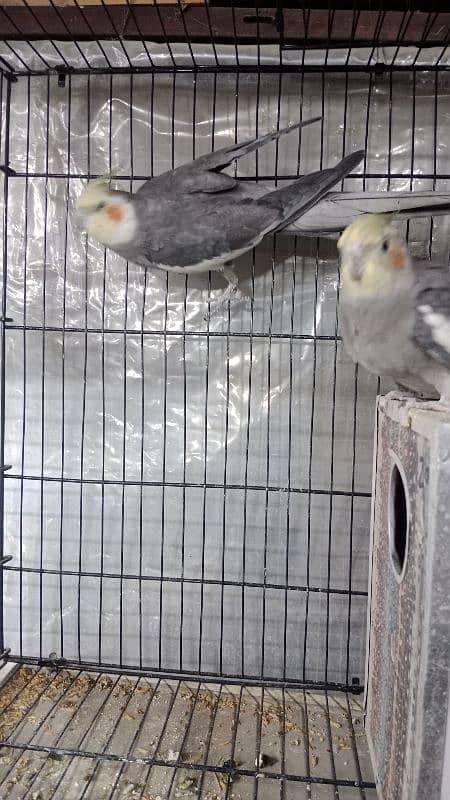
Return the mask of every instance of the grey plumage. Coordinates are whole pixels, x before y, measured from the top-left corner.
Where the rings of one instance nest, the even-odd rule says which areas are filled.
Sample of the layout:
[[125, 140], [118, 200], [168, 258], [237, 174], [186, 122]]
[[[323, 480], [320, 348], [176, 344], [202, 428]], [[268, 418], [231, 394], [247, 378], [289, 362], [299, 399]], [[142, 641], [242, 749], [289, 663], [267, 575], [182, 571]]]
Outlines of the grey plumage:
[[338, 244], [341, 256], [340, 326], [344, 345], [354, 360], [376, 374], [391, 377], [402, 387], [421, 395], [434, 396], [438, 392], [444, 405], [450, 405], [450, 272], [447, 266], [412, 260], [407, 251], [406, 244], [388, 216], [370, 215], [354, 221], [344, 232]]
[[229, 165], [233, 161], [301, 126], [297, 124], [288, 128], [239, 145], [235, 145], [199, 158], [193, 162], [161, 175], [145, 183], [133, 198], [139, 221], [140, 238], [127, 253], [128, 258], [141, 264], [169, 269], [187, 268], [219, 259], [231, 260], [238, 251], [249, 249], [260, 241], [265, 234], [279, 230], [308, 209], [334, 185], [356, 166], [364, 156], [362, 151], [349, 156], [332, 169], [311, 173], [289, 185], [255, 198], [251, 185], [217, 171]]
[[[290, 185], [271, 192], [255, 200], [250, 185], [235, 180], [232, 190], [222, 187], [222, 179], [229, 177], [212, 173], [175, 175], [169, 179], [160, 176], [144, 186], [145, 194], [136, 193], [135, 207], [141, 233], [139, 239], [127, 254], [128, 259], [150, 266], [163, 266], [167, 268], [185, 268], [224, 257], [224, 261], [231, 260], [236, 252], [249, 249], [260, 241], [265, 234], [278, 231], [309, 208], [337, 182], [360, 162], [363, 153], [350, 155], [334, 168], [304, 176]], [[204, 180], [207, 190], [201, 189]], [[210, 183], [217, 181], [213, 190]], [[144, 204], [138, 201], [145, 198]]]
[[[220, 269], [234, 258], [254, 246], [267, 234], [279, 231], [309, 209], [337, 183], [357, 166], [363, 158], [363, 150], [346, 157], [334, 167], [306, 175], [291, 183], [261, 195], [249, 182], [243, 182], [220, 171], [235, 160], [288, 133], [318, 120], [318, 118], [293, 125], [285, 129], [199, 157], [193, 162], [149, 180], [133, 195], [127, 196], [135, 223], [132, 236], [119, 241], [113, 236], [110, 240], [91, 229], [90, 234], [127, 259], [143, 266], [178, 271]], [[124, 192], [107, 191], [103, 202], [90, 209], [86, 198], [80, 197], [79, 205], [90, 213], [102, 213], [102, 206], [119, 202], [124, 203]], [[84, 191], [87, 197], [90, 186]]]
[[[444, 271], [440, 270], [436, 276], [439, 283], [434, 287], [426, 286], [422, 288], [419, 280], [416, 298], [416, 310], [413, 335], [415, 341], [422, 350], [438, 363], [450, 370], [450, 276], [448, 269]], [[439, 323], [441, 327], [447, 323], [449, 331], [449, 348], [436, 340], [436, 328]], [[437, 326], [429, 324], [432, 319], [436, 320]]]
[[395, 293], [378, 298], [350, 298], [343, 289], [340, 295], [340, 330], [345, 347], [355, 362], [360, 364], [373, 374], [392, 378], [398, 384], [407, 388], [414, 393], [431, 397], [433, 393], [432, 385], [424, 379], [423, 374], [428, 365], [429, 358], [414, 341], [413, 334], [415, 311], [415, 290], [411, 288], [403, 293]]

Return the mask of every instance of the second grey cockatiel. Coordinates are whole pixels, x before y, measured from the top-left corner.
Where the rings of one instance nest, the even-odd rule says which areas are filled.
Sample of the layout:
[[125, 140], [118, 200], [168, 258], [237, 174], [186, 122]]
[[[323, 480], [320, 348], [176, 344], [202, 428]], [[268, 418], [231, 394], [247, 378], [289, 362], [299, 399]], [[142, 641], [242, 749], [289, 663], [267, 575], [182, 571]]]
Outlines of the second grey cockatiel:
[[79, 198], [78, 207], [85, 215], [88, 234], [126, 259], [148, 268], [182, 272], [222, 270], [232, 286], [236, 283], [233, 273], [226, 270], [230, 262], [259, 243], [265, 235], [279, 231], [310, 208], [336, 184], [359, 164], [365, 154], [361, 150], [342, 159], [335, 167], [304, 175], [289, 185], [274, 189], [261, 196], [248, 182], [241, 181], [221, 171], [234, 161], [283, 135], [320, 119], [315, 118], [240, 144], [235, 144], [197, 159], [147, 181], [133, 194], [109, 189], [109, 180], [99, 179], [89, 183]]
[[368, 215], [354, 221], [343, 233], [338, 243], [341, 263], [340, 324], [344, 345], [355, 361], [360, 363], [373, 373], [393, 378], [400, 388], [431, 397], [437, 392], [440, 396], [440, 406], [450, 411], [450, 273], [447, 266], [412, 261], [406, 243], [388, 215]]

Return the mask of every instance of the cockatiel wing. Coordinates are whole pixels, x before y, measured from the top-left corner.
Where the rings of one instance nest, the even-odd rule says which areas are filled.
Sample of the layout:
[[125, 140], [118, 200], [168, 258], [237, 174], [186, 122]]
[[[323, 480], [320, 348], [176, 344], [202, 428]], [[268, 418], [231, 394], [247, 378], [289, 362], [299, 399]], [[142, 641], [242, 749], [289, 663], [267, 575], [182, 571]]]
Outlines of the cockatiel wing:
[[[332, 168], [301, 177], [288, 186], [283, 186], [255, 200], [244, 182], [238, 181], [234, 191], [205, 192], [200, 189], [195, 195], [185, 193], [192, 190], [191, 176], [196, 181], [197, 175], [187, 171], [179, 182], [177, 171], [160, 176], [151, 182], [149, 190], [134, 197], [133, 203], [141, 239], [136, 241], [137, 252], [128, 244], [124, 257], [137, 262], [172, 269], [194, 268], [199, 271], [211, 268], [211, 263], [219, 266], [232, 259], [259, 243], [263, 236], [280, 228], [312, 205], [362, 160], [363, 151], [348, 156]], [[224, 178], [228, 176], [205, 172], [205, 176]]]
[[179, 197], [186, 195], [200, 193], [214, 194], [231, 191], [237, 187], [238, 181], [233, 177], [223, 173], [204, 170], [192, 171], [182, 167], [173, 171], [164, 173], [147, 181], [139, 189], [135, 194], [135, 199], [159, 198], [161, 194]]
[[450, 370], [450, 278], [447, 286], [435, 287], [425, 287], [418, 291], [417, 298], [415, 322], [413, 335], [416, 342], [428, 356]]
[[222, 169], [228, 166], [234, 161], [255, 150], [291, 132], [319, 121], [322, 117], [316, 117], [292, 125], [288, 127], [239, 144], [234, 144], [214, 152], [200, 156], [194, 161], [167, 172], [143, 184], [136, 193], [136, 197], [155, 196], [159, 190], [159, 186], [164, 187], [165, 192], [170, 191], [180, 194], [190, 194], [202, 192], [209, 193], [218, 193], [228, 191], [235, 188], [238, 181], [231, 176], [221, 173]]

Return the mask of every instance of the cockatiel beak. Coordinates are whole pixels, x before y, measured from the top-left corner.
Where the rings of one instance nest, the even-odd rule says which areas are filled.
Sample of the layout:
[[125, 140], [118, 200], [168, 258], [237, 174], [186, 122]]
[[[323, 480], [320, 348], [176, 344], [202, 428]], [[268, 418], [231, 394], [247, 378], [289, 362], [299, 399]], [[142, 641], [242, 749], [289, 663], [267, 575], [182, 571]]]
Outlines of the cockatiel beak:
[[344, 230], [338, 241], [337, 245], [340, 255], [341, 267], [345, 273], [352, 282], [359, 282], [363, 275], [365, 267], [365, 263], [363, 255], [363, 250], [360, 239], [358, 235], [349, 235], [349, 227]]
[[107, 217], [114, 222], [121, 222], [124, 215], [123, 202], [115, 202], [116, 199], [122, 199], [125, 195], [110, 190], [110, 178], [106, 177], [101, 177], [89, 182], [79, 197], [76, 205], [79, 210], [87, 216], [98, 211], [104, 211]]
[[361, 259], [361, 256], [356, 253], [348, 256], [347, 262], [348, 271], [352, 281], [356, 281], [357, 282], [361, 280], [364, 270], [364, 265]]

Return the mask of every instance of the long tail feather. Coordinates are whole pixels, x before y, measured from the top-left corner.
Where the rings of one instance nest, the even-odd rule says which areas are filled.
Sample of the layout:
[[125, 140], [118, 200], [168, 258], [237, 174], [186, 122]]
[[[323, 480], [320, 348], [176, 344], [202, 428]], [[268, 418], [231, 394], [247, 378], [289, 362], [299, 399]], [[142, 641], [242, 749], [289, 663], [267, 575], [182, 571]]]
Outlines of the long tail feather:
[[351, 154], [340, 161], [335, 167], [306, 175], [286, 187], [275, 190], [261, 198], [258, 202], [282, 204], [283, 210], [283, 220], [273, 231], [280, 231], [301, 215], [311, 208], [337, 183], [348, 174], [360, 163], [364, 156], [363, 150]]
[[[450, 193], [434, 191], [408, 192], [383, 192], [330, 192], [300, 218], [291, 222], [289, 228], [290, 232], [308, 236], [327, 235], [332, 236], [338, 234], [357, 217], [369, 213], [392, 213], [397, 219], [410, 219], [418, 217], [436, 217], [450, 214]], [[262, 185], [258, 189], [263, 194], [264, 190]]]
[[321, 117], [315, 117], [310, 119], [297, 123], [285, 128], [239, 144], [235, 144], [209, 154], [201, 156], [189, 165], [189, 168], [195, 170], [200, 168], [204, 170], [219, 170], [227, 166], [237, 159], [293, 131], [307, 126], [321, 120]]

